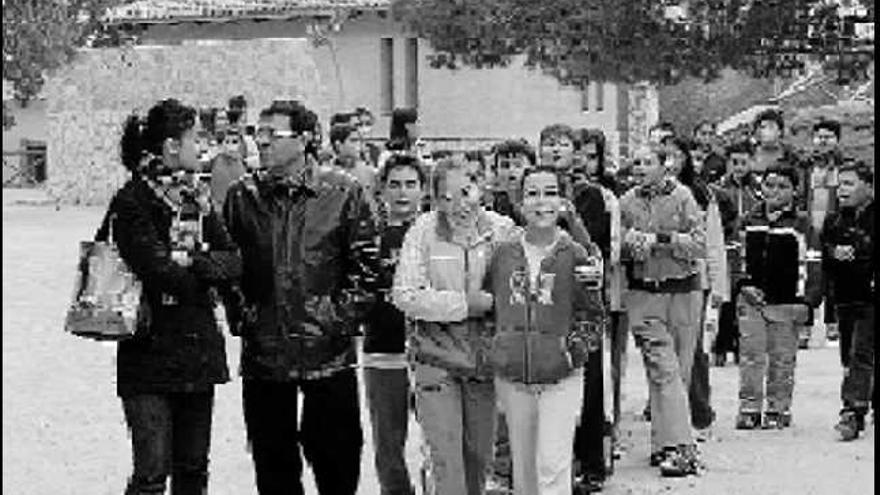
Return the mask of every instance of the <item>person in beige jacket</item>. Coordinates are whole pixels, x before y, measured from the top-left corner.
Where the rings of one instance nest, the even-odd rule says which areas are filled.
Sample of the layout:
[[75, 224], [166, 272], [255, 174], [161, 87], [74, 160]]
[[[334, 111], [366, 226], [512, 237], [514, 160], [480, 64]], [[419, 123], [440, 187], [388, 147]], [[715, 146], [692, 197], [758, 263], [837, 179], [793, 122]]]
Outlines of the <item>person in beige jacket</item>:
[[487, 354], [491, 339], [487, 313], [493, 306], [493, 296], [482, 289], [487, 268], [495, 247], [512, 233], [515, 223], [509, 218], [483, 209], [479, 206], [480, 190], [477, 178], [469, 173], [464, 162], [457, 157], [440, 161], [433, 171], [432, 186], [434, 210], [418, 217], [404, 238], [392, 289], [392, 302], [415, 323], [409, 337], [409, 352], [414, 371], [417, 416], [430, 452], [428, 463], [436, 495], [479, 495], [485, 492], [486, 475], [492, 456], [496, 403], [492, 372], [487, 365]]

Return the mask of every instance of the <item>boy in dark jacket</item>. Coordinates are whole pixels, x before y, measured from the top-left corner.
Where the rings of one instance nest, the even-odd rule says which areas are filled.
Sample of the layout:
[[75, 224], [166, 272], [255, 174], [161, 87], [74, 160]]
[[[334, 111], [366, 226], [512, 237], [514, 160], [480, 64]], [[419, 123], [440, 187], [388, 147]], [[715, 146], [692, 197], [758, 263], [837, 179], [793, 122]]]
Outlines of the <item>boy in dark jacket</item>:
[[378, 176], [386, 215], [378, 224], [380, 268], [377, 302], [368, 313], [365, 326], [366, 334], [363, 346], [363, 361], [366, 396], [370, 413], [375, 454], [375, 465], [383, 495], [414, 495], [406, 464], [405, 449], [409, 418], [409, 388], [408, 365], [405, 353], [406, 323], [404, 314], [393, 305], [388, 294], [392, 286], [395, 269], [405, 233], [418, 213], [424, 191], [425, 177], [418, 158], [407, 155], [394, 155], [388, 159]]
[[[812, 292], [812, 287], [807, 287], [806, 260], [807, 241], [810, 236], [809, 221], [806, 214], [796, 210], [795, 197], [799, 174], [793, 167], [778, 166], [764, 171], [762, 185], [763, 199], [744, 219], [744, 239], [745, 278], [737, 300], [740, 334], [740, 365], [739, 412], [736, 422], [737, 429], [772, 428], [784, 428], [791, 424], [791, 409], [797, 348], [798, 328], [809, 316], [805, 297]], [[764, 409], [765, 377], [766, 383], [767, 405]]]
[[[243, 300], [240, 314], [231, 318], [243, 341], [241, 362], [245, 424], [255, 466], [258, 493], [302, 493], [300, 445], [314, 472], [319, 493], [331, 495], [354, 495], [358, 486], [362, 440], [353, 340], [359, 325], [358, 302], [373, 291], [377, 269], [374, 230], [369, 208], [355, 179], [339, 170], [317, 172], [306, 164], [306, 153], [316, 125], [316, 116], [296, 101], [277, 101], [261, 113], [258, 133], [261, 161], [266, 170], [231, 186], [223, 210], [230, 233], [241, 249], [245, 271], [241, 281]], [[297, 426], [298, 392], [304, 393], [302, 424]]]
[[864, 428], [864, 417], [872, 400], [871, 392], [874, 367], [874, 335], [876, 331], [874, 316], [874, 225], [873, 170], [864, 163], [854, 162], [841, 167], [837, 195], [842, 209], [826, 216], [821, 235], [823, 271], [829, 285], [834, 287], [836, 313], [841, 327], [852, 328], [852, 336], [845, 342], [841, 338], [841, 355], [843, 359], [845, 370], [841, 393], [843, 405], [837, 430], [842, 440], [847, 441], [855, 439]]

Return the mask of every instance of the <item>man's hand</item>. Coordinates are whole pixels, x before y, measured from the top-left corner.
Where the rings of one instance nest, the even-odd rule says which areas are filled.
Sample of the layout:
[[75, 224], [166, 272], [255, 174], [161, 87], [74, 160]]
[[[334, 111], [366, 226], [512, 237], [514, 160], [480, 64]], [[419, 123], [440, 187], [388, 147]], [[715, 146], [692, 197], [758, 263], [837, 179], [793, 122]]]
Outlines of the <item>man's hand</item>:
[[624, 243], [630, 247], [636, 260], [641, 261], [647, 258], [651, 251], [652, 246], [657, 242], [657, 234], [647, 233], [632, 229], [625, 234]]
[[751, 286], [745, 286], [741, 291], [742, 295], [750, 305], [757, 306], [762, 306], [766, 304], [763, 291], [755, 287]]
[[485, 291], [472, 291], [467, 294], [468, 315], [471, 317], [480, 317], [493, 308], [494, 300], [493, 296], [489, 293]]
[[171, 257], [172, 261], [176, 263], [182, 267], [188, 267], [192, 265], [192, 258], [188, 251], [180, 250], [173, 250], [171, 253]]

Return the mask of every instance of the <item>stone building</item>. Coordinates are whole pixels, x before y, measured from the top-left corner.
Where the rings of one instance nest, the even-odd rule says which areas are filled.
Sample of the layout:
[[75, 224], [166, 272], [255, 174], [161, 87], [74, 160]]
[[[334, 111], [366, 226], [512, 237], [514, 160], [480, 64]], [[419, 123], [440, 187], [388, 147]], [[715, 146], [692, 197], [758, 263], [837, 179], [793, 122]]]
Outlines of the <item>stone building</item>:
[[[576, 127], [602, 128], [608, 138], [611, 158], [637, 144], [637, 139], [657, 117], [657, 96], [651, 88], [592, 83], [584, 90], [563, 86], [555, 79], [515, 61], [506, 68], [478, 69], [435, 69], [430, 67], [431, 46], [391, 19], [388, 0], [202, 0], [195, 2], [140, 0], [109, 12], [107, 21], [124, 26], [139, 38], [137, 47], [86, 49], [74, 63], [49, 78], [42, 107], [44, 113], [23, 120], [48, 123], [28, 126], [48, 143], [48, 180], [50, 193], [66, 202], [102, 203], [121, 179], [115, 148], [124, 116], [136, 107], [144, 111], [153, 100], [174, 96], [194, 105], [223, 106], [230, 95], [245, 94], [252, 116], [276, 96], [306, 99], [326, 123], [331, 114], [365, 105], [378, 117], [372, 132], [376, 138], [387, 136], [391, 108], [405, 106], [418, 108], [423, 137], [465, 147], [513, 137], [535, 141], [542, 126], [559, 122]], [[327, 29], [317, 37], [315, 25]]]

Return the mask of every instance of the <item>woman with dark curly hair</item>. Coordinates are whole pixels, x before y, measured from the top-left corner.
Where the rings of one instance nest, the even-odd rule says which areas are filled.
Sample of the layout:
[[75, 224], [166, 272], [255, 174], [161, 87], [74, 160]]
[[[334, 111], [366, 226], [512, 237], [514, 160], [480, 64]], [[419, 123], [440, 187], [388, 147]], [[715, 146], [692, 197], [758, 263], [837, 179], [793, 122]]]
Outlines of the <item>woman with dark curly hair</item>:
[[132, 442], [134, 468], [125, 495], [162, 494], [170, 474], [172, 494], [199, 495], [207, 490], [209, 445], [215, 385], [229, 380], [223, 336], [218, 329], [215, 292], [241, 275], [241, 259], [220, 217], [213, 210], [205, 187], [194, 178], [199, 163], [194, 128], [196, 111], [171, 98], [154, 104], [145, 118], [133, 114], [126, 121], [121, 142], [121, 162], [133, 174], [113, 198], [97, 238], [106, 238], [111, 231], [122, 258], [143, 285], [143, 310], [150, 316], [141, 322], [134, 337], [119, 343], [117, 359], [117, 394], [121, 399]]

